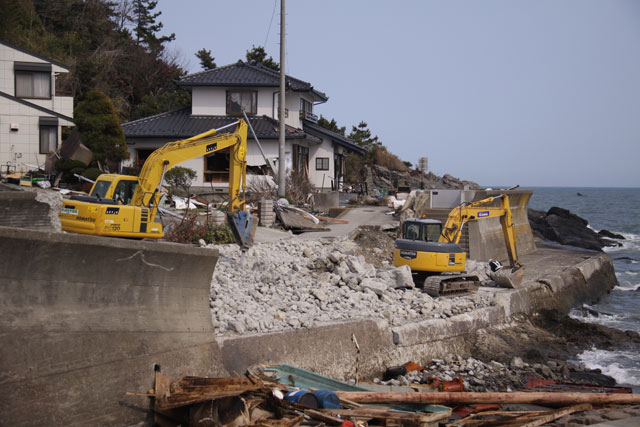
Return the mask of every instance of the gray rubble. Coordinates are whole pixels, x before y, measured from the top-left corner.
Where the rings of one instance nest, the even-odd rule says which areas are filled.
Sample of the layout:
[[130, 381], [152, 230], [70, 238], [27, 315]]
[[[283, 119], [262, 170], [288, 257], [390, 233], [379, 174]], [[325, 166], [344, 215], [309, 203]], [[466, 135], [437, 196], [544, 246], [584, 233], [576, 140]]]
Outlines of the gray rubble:
[[385, 385], [398, 386], [406, 386], [413, 383], [429, 383], [429, 377], [436, 377], [443, 381], [450, 381], [458, 377], [462, 378], [466, 391], [490, 391], [497, 392], [524, 389], [530, 376], [554, 380], [559, 382], [590, 383], [594, 382], [580, 374], [588, 371], [583, 364], [550, 359], [542, 363], [526, 363], [519, 357], [513, 357], [509, 363], [504, 363], [494, 360], [486, 362], [470, 357], [464, 358], [459, 355], [450, 354], [442, 359], [434, 359], [421, 371], [412, 371], [387, 381], [374, 378], [374, 382]]
[[214, 329], [220, 335], [263, 333], [310, 327], [319, 324], [360, 319], [383, 320], [394, 326], [430, 319], [445, 318], [492, 305], [491, 296], [475, 294], [443, 299], [434, 299], [414, 286], [408, 267], [396, 268], [385, 263], [379, 268], [365, 262], [364, 257], [355, 255], [357, 244], [347, 238], [309, 241], [293, 238], [277, 242], [257, 244], [244, 253], [235, 245], [217, 245], [220, 255], [211, 284], [210, 303]]

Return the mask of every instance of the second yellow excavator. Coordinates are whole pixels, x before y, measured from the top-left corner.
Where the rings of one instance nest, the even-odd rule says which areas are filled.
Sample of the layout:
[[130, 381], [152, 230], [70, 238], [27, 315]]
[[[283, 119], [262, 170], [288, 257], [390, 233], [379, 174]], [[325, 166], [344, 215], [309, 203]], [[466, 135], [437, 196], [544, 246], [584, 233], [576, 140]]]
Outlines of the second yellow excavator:
[[[65, 199], [59, 216], [63, 230], [77, 233], [116, 237], [135, 238], [160, 238], [164, 237], [162, 224], [155, 221], [159, 203], [161, 186], [166, 172], [179, 163], [224, 149], [229, 149], [229, 198], [227, 216], [229, 225], [239, 245], [247, 249], [250, 245], [255, 226], [252, 216], [245, 211], [247, 132], [247, 123], [241, 119], [236, 122], [219, 129], [213, 129], [187, 139], [169, 143], [154, 151], [144, 163], [139, 177], [113, 174], [103, 174], [99, 176], [92, 188], [89, 196], [73, 196], [69, 199]], [[217, 133], [222, 129], [233, 125], [237, 126], [233, 133]]]
[[[431, 219], [411, 218], [405, 221], [402, 228], [402, 238], [395, 240], [394, 263], [397, 266], [407, 265], [411, 268], [415, 283], [433, 297], [464, 293], [476, 290], [480, 280], [477, 275], [465, 274], [466, 266], [466, 253], [459, 244], [462, 228], [470, 221], [499, 217], [501, 223], [510, 264], [510, 267], [517, 270], [522, 266], [518, 259], [516, 247], [516, 237], [508, 196], [503, 194], [475, 202], [458, 206], [450, 212], [444, 227], [440, 221]], [[495, 200], [501, 200], [500, 207], [486, 206]], [[507, 275], [501, 275], [502, 281], [510, 280]]]

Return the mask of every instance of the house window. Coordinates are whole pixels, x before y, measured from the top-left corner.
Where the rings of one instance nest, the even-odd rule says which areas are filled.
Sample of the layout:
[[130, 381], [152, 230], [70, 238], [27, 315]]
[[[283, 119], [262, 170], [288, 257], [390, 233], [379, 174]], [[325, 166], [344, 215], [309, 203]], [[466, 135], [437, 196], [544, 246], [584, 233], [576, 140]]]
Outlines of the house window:
[[15, 90], [15, 96], [21, 98], [39, 98], [50, 99], [52, 89], [51, 79], [52, 65], [49, 63], [14, 62]]
[[329, 158], [327, 157], [320, 157], [316, 158], [316, 170], [329, 170]]
[[43, 72], [15, 71], [16, 93], [16, 97], [23, 98], [43, 98], [47, 99], [51, 98], [51, 77], [50, 73]]
[[300, 110], [305, 112], [312, 113], [313, 113], [313, 103], [305, 99], [301, 98], [300, 101]]
[[45, 125], [40, 125], [40, 154], [46, 154], [55, 151], [57, 148], [57, 138], [58, 134], [57, 130], [57, 126]]
[[230, 115], [241, 115], [243, 110], [248, 114], [257, 114], [257, 91], [227, 91], [227, 102], [226, 113]]

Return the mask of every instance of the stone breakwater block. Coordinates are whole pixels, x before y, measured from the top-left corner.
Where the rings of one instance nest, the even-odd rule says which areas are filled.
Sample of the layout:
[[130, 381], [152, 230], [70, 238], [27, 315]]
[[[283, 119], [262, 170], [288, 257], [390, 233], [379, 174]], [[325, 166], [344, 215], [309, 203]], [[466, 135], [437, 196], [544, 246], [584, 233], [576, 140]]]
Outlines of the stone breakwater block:
[[411, 272], [411, 268], [407, 265], [394, 269], [395, 275], [395, 284], [393, 287], [396, 289], [410, 289], [415, 288], [415, 286]]

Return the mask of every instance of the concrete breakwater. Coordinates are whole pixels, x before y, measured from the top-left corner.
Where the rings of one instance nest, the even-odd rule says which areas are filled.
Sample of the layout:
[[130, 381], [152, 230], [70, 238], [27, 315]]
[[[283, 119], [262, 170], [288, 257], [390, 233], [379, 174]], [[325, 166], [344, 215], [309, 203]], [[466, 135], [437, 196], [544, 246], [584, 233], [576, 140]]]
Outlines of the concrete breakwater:
[[[479, 293], [491, 295], [496, 304], [444, 319], [432, 319], [394, 326], [383, 320], [365, 320], [319, 325], [312, 328], [249, 336], [219, 337], [218, 342], [223, 356], [229, 355], [224, 364], [227, 369], [239, 371], [255, 364], [288, 363], [341, 379], [355, 378], [357, 374], [378, 375], [388, 366], [412, 360], [418, 363], [424, 363], [451, 353], [469, 356], [469, 336], [488, 328], [506, 325], [514, 315], [527, 315], [541, 309], [556, 309], [566, 313], [572, 307], [585, 302], [592, 302], [608, 292], [617, 282], [611, 260], [607, 255], [590, 252], [547, 248], [539, 248], [536, 252], [523, 256], [523, 262], [526, 266], [522, 289], [481, 288]], [[355, 335], [360, 349], [358, 354], [352, 339]]]
[[[591, 252], [543, 248], [522, 257], [526, 268], [523, 289], [481, 288], [480, 292], [496, 301], [493, 305], [443, 319], [432, 319], [395, 326], [384, 320], [362, 320], [328, 323], [276, 333], [215, 337], [209, 305], [209, 284], [219, 252], [213, 249], [102, 238], [0, 227], [2, 262], [0, 269], [0, 334], [3, 344], [0, 348], [0, 408], [6, 425], [104, 425], [136, 423], [149, 417], [149, 398], [124, 396], [125, 391], [144, 392], [153, 386], [155, 368], [172, 378], [188, 375], [228, 376], [258, 364], [287, 363], [341, 379], [368, 376], [377, 375], [389, 365], [410, 360], [422, 362], [450, 353], [469, 354], [468, 336], [484, 329], [506, 324], [513, 315], [530, 313], [541, 308], [556, 308], [565, 311], [576, 304], [596, 299], [617, 283], [609, 256]], [[360, 352], [356, 353], [353, 337], [358, 341]]]

